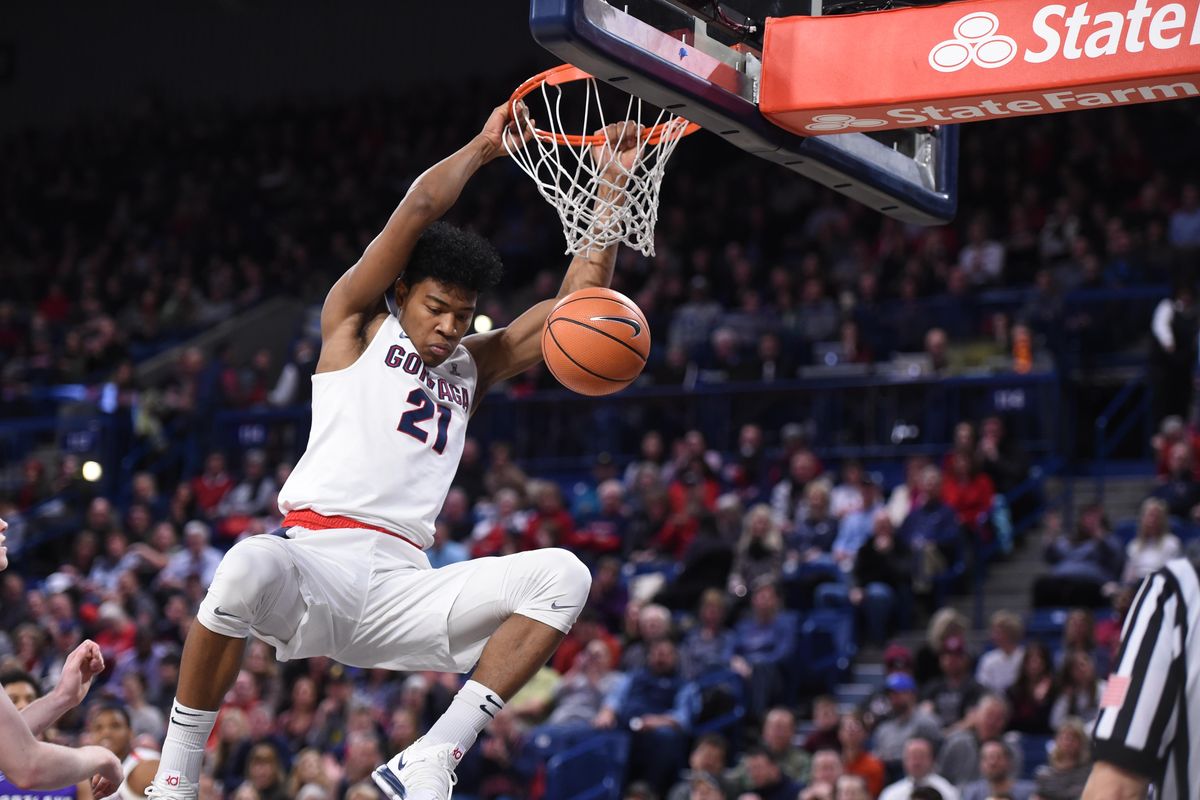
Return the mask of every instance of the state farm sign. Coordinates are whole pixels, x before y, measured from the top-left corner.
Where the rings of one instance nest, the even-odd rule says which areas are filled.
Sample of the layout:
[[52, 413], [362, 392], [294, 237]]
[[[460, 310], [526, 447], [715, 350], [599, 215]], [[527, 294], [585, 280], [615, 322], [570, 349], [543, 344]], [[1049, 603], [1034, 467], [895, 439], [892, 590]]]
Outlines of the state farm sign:
[[767, 20], [759, 109], [775, 124], [802, 135], [903, 127], [1045, 113], [1200, 96], [1200, 6], [1142, 0], [1100, 0], [1068, 5], [1031, 0], [996, 0], [833, 17], [796, 17]]

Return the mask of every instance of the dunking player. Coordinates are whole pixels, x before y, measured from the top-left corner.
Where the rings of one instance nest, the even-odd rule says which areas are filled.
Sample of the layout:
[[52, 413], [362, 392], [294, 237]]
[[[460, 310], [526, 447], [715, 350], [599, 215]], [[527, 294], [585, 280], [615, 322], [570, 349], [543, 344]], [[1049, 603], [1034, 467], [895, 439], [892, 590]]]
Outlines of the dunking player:
[[[503, 154], [502, 133], [515, 123], [502, 105], [469, 144], [419, 176], [366, 253], [331, 288], [321, 313], [322, 345], [313, 382], [313, 420], [308, 448], [280, 493], [286, 536], [258, 536], [240, 542], [225, 556], [188, 636], [160, 766], [147, 797], [196, 799], [203, 751], [222, 699], [234, 680], [250, 633], [275, 646], [282, 660], [325, 654], [349, 665], [398, 669], [475, 670], [450, 707], [420, 740], [376, 770], [374, 780], [391, 800], [449, 797], [457, 764], [489, 720], [542, 665], [574, 622], [588, 596], [591, 575], [576, 557], [563, 549], [549, 549], [465, 562], [432, 571], [423, 550], [432, 544], [435, 518], [448, 491], [462, 451], [468, 417], [490, 386], [540, 361], [539, 336], [554, 301], [539, 302], [506, 328], [465, 338], [480, 291], [497, 283], [502, 268], [492, 247], [478, 237], [439, 222], [478, 167]], [[559, 294], [611, 283], [616, 246], [572, 259]], [[637, 134], [618, 124], [606, 130], [627, 169], [637, 155]]]

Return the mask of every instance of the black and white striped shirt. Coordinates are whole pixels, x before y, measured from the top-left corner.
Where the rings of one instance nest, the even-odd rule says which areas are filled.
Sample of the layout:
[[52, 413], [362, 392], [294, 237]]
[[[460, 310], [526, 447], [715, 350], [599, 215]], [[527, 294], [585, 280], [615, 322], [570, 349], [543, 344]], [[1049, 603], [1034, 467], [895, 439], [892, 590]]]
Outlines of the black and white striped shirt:
[[1157, 788], [1159, 798], [1194, 800], [1200, 787], [1200, 580], [1195, 563], [1179, 558], [1146, 579], [1140, 587], [1123, 628], [1121, 649], [1094, 731], [1096, 758], [1149, 779]]

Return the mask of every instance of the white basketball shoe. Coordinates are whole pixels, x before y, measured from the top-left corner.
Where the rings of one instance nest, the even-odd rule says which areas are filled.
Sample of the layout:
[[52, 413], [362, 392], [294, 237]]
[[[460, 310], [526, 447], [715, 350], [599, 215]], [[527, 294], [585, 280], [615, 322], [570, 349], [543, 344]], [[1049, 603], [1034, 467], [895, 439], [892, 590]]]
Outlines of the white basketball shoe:
[[197, 800], [199, 795], [198, 786], [194, 785], [183, 775], [173, 772], [167, 772], [156, 775], [154, 782], [145, 789], [145, 797], [157, 800]]
[[423, 745], [421, 738], [372, 773], [372, 778], [388, 800], [450, 800], [457, 778], [455, 770], [464, 753], [451, 743]]

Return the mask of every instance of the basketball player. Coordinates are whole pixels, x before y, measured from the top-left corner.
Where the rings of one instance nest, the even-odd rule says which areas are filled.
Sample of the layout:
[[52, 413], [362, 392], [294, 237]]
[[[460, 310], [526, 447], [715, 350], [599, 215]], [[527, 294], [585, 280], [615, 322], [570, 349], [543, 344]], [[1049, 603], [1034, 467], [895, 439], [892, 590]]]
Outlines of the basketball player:
[[[274, 645], [281, 660], [326, 655], [353, 666], [407, 670], [475, 671], [444, 715], [416, 742], [372, 774], [381, 791], [392, 800], [446, 799], [456, 779], [454, 769], [487, 723], [545, 662], [577, 617], [588, 596], [591, 574], [573, 554], [557, 548], [463, 562], [432, 571], [423, 550], [432, 546], [435, 520], [458, 466], [468, 418], [491, 386], [527, 369], [541, 359], [539, 336], [554, 301], [540, 302], [503, 329], [467, 337], [479, 292], [496, 284], [502, 271], [496, 252], [479, 237], [439, 222], [477, 168], [504, 154], [503, 132], [519, 133], [506, 105], [493, 110], [480, 135], [417, 178], [377, 238], [329, 291], [321, 314], [322, 344], [313, 380], [313, 422], [307, 449], [279, 494], [283, 536], [254, 536], [235, 545], [223, 560], [188, 636], [159, 771], [146, 796], [184, 800], [196, 798], [203, 751], [223, 695], [234, 682], [249, 634]], [[559, 294], [611, 284], [616, 246], [572, 259]], [[605, 130], [625, 169], [635, 162], [639, 129], [625, 122]], [[609, 181], [621, 184], [620, 170], [614, 167]]]
[[[90, 688], [93, 678], [105, 668], [98, 645], [89, 640], [82, 643], [67, 658], [58, 683], [50, 694], [40, 698], [32, 698], [19, 709], [7, 691], [0, 693], [0, 785], [9, 784], [28, 790], [53, 790], [92, 780], [91, 790], [98, 799], [110, 795], [120, 781], [121, 769], [116, 757], [103, 748], [94, 746], [71, 748], [40, 741], [36, 738], [64, 713], [81, 702]], [[8, 559], [4, 533], [8, 524], [0, 518], [0, 572], [8, 567]], [[45, 796], [73, 796], [52, 793]], [[27, 681], [22, 679], [12, 683], [19, 684]]]
[[135, 746], [132, 724], [128, 711], [121, 705], [107, 704], [93, 708], [88, 715], [88, 732], [94, 742], [110, 751], [120, 760], [123, 779], [115, 795], [122, 800], [137, 800], [143, 797], [157, 770], [160, 757], [158, 750]]

